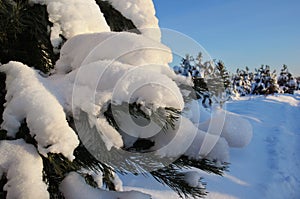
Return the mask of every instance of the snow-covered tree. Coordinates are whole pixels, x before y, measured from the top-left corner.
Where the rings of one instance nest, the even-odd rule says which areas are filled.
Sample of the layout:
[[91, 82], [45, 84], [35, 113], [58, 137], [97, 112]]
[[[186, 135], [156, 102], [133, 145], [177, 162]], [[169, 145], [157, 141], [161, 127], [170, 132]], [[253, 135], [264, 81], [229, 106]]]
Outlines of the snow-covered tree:
[[[1, 110], [2, 120], [0, 135], [0, 155], [1, 197], [14, 198], [151, 198], [148, 194], [135, 191], [123, 191], [118, 175], [130, 172], [135, 174], [144, 173], [151, 175], [159, 182], [167, 185], [183, 197], [203, 197], [206, 193], [199, 174], [192, 173], [187, 169], [194, 168], [222, 175], [229, 160], [228, 147], [242, 147], [249, 143], [252, 134], [250, 122], [219, 108], [203, 122], [199, 118], [199, 106], [197, 101], [189, 98], [190, 92], [193, 85], [189, 79], [177, 76], [168, 65], [172, 60], [171, 50], [160, 42], [160, 32], [152, 0], [109, 1], [79, 0], [74, 1], [56, 0], [0, 0], [0, 40], [1, 102], [5, 108]], [[227, 78], [225, 72], [220, 71], [220, 77]], [[232, 126], [242, 126], [244, 132], [237, 128]]]
[[255, 69], [254, 80], [254, 81], [252, 84], [252, 89], [251, 93], [254, 94], [270, 94], [277, 93], [279, 89], [278, 86], [276, 78], [276, 70], [274, 70], [271, 74], [270, 67], [271, 66], [266, 65], [262, 65], [259, 69]]
[[[214, 87], [212, 87], [209, 89], [215, 92], [214, 96], [216, 96], [215, 98], [218, 103], [223, 104], [229, 99], [233, 93], [230, 77], [228, 72], [223, 62], [222, 61], [218, 61], [215, 65], [216, 65], [213, 75], [212, 81], [208, 81], [208, 85], [212, 85], [215, 84]], [[216, 81], [217, 83], [217, 84], [215, 83]]]
[[232, 76], [232, 83], [235, 91], [241, 96], [243, 96], [251, 94], [265, 95], [269, 94], [278, 93], [279, 89], [276, 78], [276, 69], [272, 72], [270, 72], [270, 66], [266, 65], [266, 66], [262, 65], [259, 69], [255, 69], [255, 72], [250, 72], [248, 67], [244, 70], [237, 69], [237, 73]]
[[297, 86], [296, 90], [300, 90], [300, 77], [296, 77], [297, 85]]
[[232, 81], [233, 87], [234, 92], [238, 93], [238, 95], [242, 96], [249, 95], [251, 92], [253, 80], [253, 76], [254, 77], [252, 72], [249, 72], [249, 68], [247, 67], [243, 70], [237, 69], [236, 74], [235, 73], [232, 77]]
[[231, 87], [231, 82], [229, 74], [223, 62], [219, 61], [217, 62], [214, 60], [207, 61], [203, 63], [202, 53], [200, 52], [196, 58], [188, 54], [183, 58], [179, 66], [174, 66], [173, 68], [176, 74], [179, 74], [187, 77], [191, 77], [194, 84], [194, 89], [196, 92], [196, 97], [202, 100], [202, 104], [205, 106], [210, 106], [213, 102], [221, 105], [229, 99], [233, 91]]
[[281, 91], [284, 93], [288, 93], [293, 94], [294, 90], [296, 90], [298, 86], [297, 83], [297, 79], [293, 77], [293, 76], [288, 70], [288, 69], [287, 65], [284, 64], [278, 77], [277, 81]]
[[208, 92], [207, 82], [205, 79], [206, 76], [208, 76], [209, 72], [211, 73], [213, 69], [212, 62], [206, 62], [204, 65], [202, 62], [202, 53], [200, 52], [196, 58], [195, 60], [193, 56], [192, 56], [188, 54], [183, 58], [181, 60], [180, 66], [174, 66], [173, 69], [176, 74], [185, 76], [192, 79], [194, 85], [193, 88], [195, 92], [195, 96], [194, 97], [201, 100], [203, 105], [206, 107], [211, 105], [212, 101], [209, 91]]

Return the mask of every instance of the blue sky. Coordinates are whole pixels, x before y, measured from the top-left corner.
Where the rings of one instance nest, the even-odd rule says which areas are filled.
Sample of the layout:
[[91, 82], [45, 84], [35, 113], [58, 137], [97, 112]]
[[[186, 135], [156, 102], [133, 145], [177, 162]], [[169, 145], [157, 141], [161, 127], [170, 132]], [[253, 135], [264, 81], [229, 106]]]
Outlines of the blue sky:
[[291, 72], [295, 75], [300, 75], [300, 0], [184, 0], [173, 1], [161, 0], [153, 0], [156, 8], [156, 15], [159, 20], [160, 27], [165, 28], [173, 29], [189, 36], [201, 44], [213, 58], [219, 59], [223, 61], [230, 71], [235, 71], [237, 67], [242, 68], [248, 66], [252, 69], [258, 67], [262, 64], [266, 64], [275, 69], [280, 70], [282, 64], [287, 64]]

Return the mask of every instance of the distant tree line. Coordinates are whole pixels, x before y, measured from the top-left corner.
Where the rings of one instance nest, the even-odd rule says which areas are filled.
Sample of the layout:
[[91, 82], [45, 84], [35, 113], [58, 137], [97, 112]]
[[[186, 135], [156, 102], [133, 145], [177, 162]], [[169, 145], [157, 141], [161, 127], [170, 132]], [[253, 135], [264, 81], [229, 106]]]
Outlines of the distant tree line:
[[210, 105], [213, 102], [222, 103], [233, 97], [251, 95], [265, 95], [277, 93], [286, 93], [293, 94], [295, 90], [300, 90], [300, 77], [296, 78], [289, 71], [287, 65], [283, 64], [281, 71], [277, 74], [276, 70], [271, 71], [271, 67], [267, 65], [262, 65], [251, 72], [247, 66], [245, 69], [237, 69], [235, 73], [231, 74], [226, 70], [225, 64], [221, 61], [211, 60], [203, 62], [203, 57], [201, 52], [195, 58], [191, 55], [188, 54], [181, 60], [180, 64], [173, 67], [176, 74], [180, 74], [191, 78], [194, 84], [194, 90], [198, 99], [202, 99], [202, 103], [206, 106]]
[[248, 67], [244, 70], [237, 69], [236, 74], [232, 74], [232, 82], [234, 91], [240, 95], [243, 96], [251, 94], [258, 95], [265, 94], [263, 95], [278, 93], [286, 93], [293, 94], [295, 90], [299, 90], [300, 83], [299, 79], [295, 78], [289, 71], [287, 65], [283, 65], [281, 70], [277, 76], [276, 70], [271, 72], [270, 66], [266, 65], [262, 65], [261, 67], [257, 69], [253, 72], [249, 71]]

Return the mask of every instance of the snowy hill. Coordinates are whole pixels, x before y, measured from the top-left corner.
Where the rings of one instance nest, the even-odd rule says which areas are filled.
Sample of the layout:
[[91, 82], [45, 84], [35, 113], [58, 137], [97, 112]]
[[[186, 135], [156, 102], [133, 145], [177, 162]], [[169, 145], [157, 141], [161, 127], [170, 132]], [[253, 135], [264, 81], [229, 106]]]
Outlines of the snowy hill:
[[[221, 177], [203, 172], [202, 175], [207, 183], [207, 189], [209, 193], [207, 198], [221, 199], [251, 199], [256, 198], [277, 199], [281, 199], [285, 198], [294, 199], [300, 198], [300, 157], [298, 153], [300, 146], [300, 126], [299, 122], [300, 116], [300, 94], [299, 92], [294, 95], [259, 96], [243, 97], [238, 100], [227, 103], [226, 109], [230, 111], [241, 115], [241, 117], [246, 118], [250, 121], [253, 127], [253, 137], [251, 143], [243, 149], [230, 149], [230, 171], [226, 173], [224, 177]], [[138, 181], [131, 178], [124, 177], [125, 179], [124, 185], [142, 187], [141, 190], [152, 194], [153, 198], [178, 198], [178, 196], [170, 191], [163, 191], [165, 187], [157, 187], [153, 184], [151, 184], [152, 180], [147, 178], [142, 181], [139, 176], [138, 184], [134, 184]], [[125, 188], [130, 190], [130, 187]]]

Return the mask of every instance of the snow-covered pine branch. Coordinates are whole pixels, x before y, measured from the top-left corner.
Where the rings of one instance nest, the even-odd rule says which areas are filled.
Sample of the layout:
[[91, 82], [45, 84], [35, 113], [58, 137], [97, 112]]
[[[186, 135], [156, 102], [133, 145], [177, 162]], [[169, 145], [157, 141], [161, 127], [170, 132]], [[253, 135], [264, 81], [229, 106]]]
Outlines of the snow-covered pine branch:
[[76, 134], [69, 126], [66, 119], [66, 115], [63, 108], [45, 85], [46, 81], [38, 74], [38, 72], [19, 62], [10, 62], [7, 64], [0, 67], [1, 72], [5, 72], [7, 76], [6, 83], [6, 87], [7, 91], [5, 109], [3, 115], [3, 122], [1, 126], [3, 129], [7, 130], [9, 136], [14, 137], [18, 131], [22, 121], [25, 119], [29, 127], [31, 136], [34, 137], [38, 144], [38, 151], [46, 157], [48, 152], [55, 153], [61, 153], [72, 161], [74, 159], [73, 152], [78, 145], [79, 141]]
[[27, 144], [24, 140], [18, 139], [20, 140], [8, 141], [0, 141], [0, 176], [6, 173], [7, 182], [3, 189], [7, 191], [7, 199], [12, 199], [16, 198], [21, 199], [26, 199], [29, 197], [34, 198], [45, 199], [49, 199], [49, 194], [47, 190], [47, 185], [43, 181], [43, 177], [42, 173], [43, 169], [43, 164], [42, 159], [37, 152], [34, 146]]
[[127, 199], [151, 199], [150, 195], [135, 191], [128, 191], [122, 192], [108, 191], [94, 188], [86, 184], [84, 178], [80, 176], [80, 175], [74, 172], [71, 172], [71, 173], [67, 175], [65, 179], [61, 182], [60, 189], [64, 195], [66, 199], [80, 199], [84, 198], [95, 199], [99, 198], [112, 199], [120, 199], [118, 198]]

